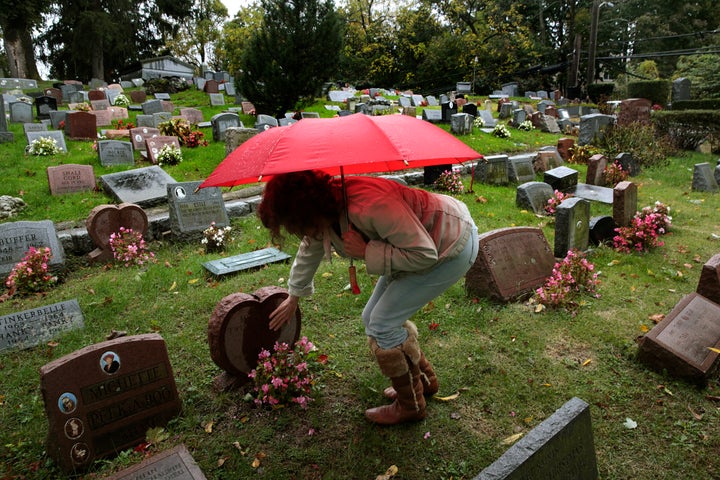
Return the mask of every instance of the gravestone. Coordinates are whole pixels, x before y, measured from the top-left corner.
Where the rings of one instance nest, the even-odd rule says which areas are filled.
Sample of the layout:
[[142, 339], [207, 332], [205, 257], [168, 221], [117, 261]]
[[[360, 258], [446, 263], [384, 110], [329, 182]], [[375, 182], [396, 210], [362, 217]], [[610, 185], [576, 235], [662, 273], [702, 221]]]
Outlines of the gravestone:
[[98, 152], [98, 158], [102, 166], [127, 165], [134, 165], [135, 162], [132, 143], [127, 141], [113, 140], [100, 140], [97, 142]]
[[259, 133], [256, 129], [233, 127], [228, 127], [225, 132], [225, 156], [229, 155], [234, 150], [243, 143]]
[[633, 182], [623, 181], [617, 184], [613, 190], [613, 219], [618, 227], [625, 227], [630, 225], [634, 216], [637, 212], [637, 187]]
[[211, 119], [213, 139], [215, 141], [224, 141], [226, 129], [232, 127], [241, 127], [243, 126], [239, 116], [234, 113], [221, 113], [214, 115]]
[[557, 206], [555, 214], [555, 230], [554, 255], [559, 258], [564, 258], [570, 250], [575, 250], [584, 251], [588, 249], [589, 238], [590, 201], [577, 197], [572, 197], [563, 201]]
[[147, 215], [143, 209], [137, 205], [131, 204], [108, 204], [94, 207], [86, 219], [86, 229], [94, 244], [97, 248], [90, 252], [88, 256], [91, 262], [100, 261], [109, 261], [113, 259], [113, 254], [109, 244], [110, 235], [117, 232], [122, 227], [141, 233], [144, 239], [147, 233], [148, 225]]
[[92, 165], [68, 164], [64, 164], [57, 166], [51, 166], [47, 167], [47, 174], [50, 191], [52, 195], [57, 195], [87, 191], [93, 191], [96, 187], [94, 172]]
[[492, 129], [497, 125], [497, 119], [493, 116], [491, 111], [485, 110], [478, 110], [478, 114], [483, 121], [483, 128]]
[[669, 314], [639, 340], [638, 360], [655, 370], [702, 383], [717, 370], [718, 353], [709, 348], [720, 349], [720, 306], [694, 291], [680, 300]]
[[578, 184], [578, 171], [569, 167], [561, 166], [545, 171], [544, 174], [544, 182], [549, 184], [555, 190], [566, 193], [573, 192]]
[[473, 103], [469, 103], [464, 105], [462, 109], [462, 113], [468, 114], [474, 116], [472, 117], [477, 117], [478, 113], [478, 106]]
[[301, 113], [300, 111], [301, 117], [301, 119], [308, 118], [320, 118], [320, 114], [317, 112], [310, 112], [302, 111]]
[[220, 277], [246, 270], [261, 267], [269, 263], [272, 263], [289, 260], [291, 256], [274, 248], [266, 248], [246, 253], [210, 261], [203, 263], [203, 267], [216, 277]]
[[573, 149], [575, 145], [575, 141], [574, 138], [559, 138], [557, 144], [557, 150], [561, 157], [564, 161], [568, 161], [572, 156], [571, 149]]
[[289, 322], [275, 332], [268, 327], [269, 314], [288, 297], [287, 291], [279, 287], [272, 286], [261, 288], [252, 294], [242, 293], [233, 293], [221, 299], [212, 312], [208, 325], [208, 339], [211, 358], [225, 373], [215, 379], [216, 389], [225, 390], [242, 385], [248, 380], [247, 375], [256, 367], [259, 353], [262, 349], [271, 350], [276, 341], [292, 346], [298, 341], [301, 324], [301, 313], [299, 307]]
[[604, 131], [610, 126], [614, 124], [614, 117], [610, 115], [606, 115], [598, 113], [582, 115], [580, 118], [579, 130], [578, 145], [582, 146], [596, 143], [604, 137]]
[[95, 117], [96, 127], [104, 126], [108, 126], [112, 125], [112, 112], [108, 109], [104, 110], [100, 110], [88, 112]]
[[544, 284], [547, 278], [551, 275], [555, 262], [551, 249], [540, 228], [526, 227], [509, 227], [490, 231], [479, 235], [479, 252], [476, 260], [465, 276], [465, 289], [467, 294], [506, 303], [527, 297]]
[[429, 166], [423, 167], [423, 184], [428, 186], [433, 184], [444, 172], [448, 171], [452, 171], [452, 164], [446, 164], [444, 165], [439, 165]]
[[134, 90], [129, 92], [130, 98], [132, 102], [138, 104], [142, 104], [147, 101], [147, 95], [145, 91], [143, 90]]
[[255, 115], [256, 111], [255, 107], [251, 102], [243, 101], [245, 102], [241, 102], [241, 106], [243, 114], [250, 115]]
[[457, 105], [452, 102], [441, 103], [441, 115], [442, 121], [446, 123], [450, 123], [452, 115], [458, 113]]
[[649, 124], [652, 104], [650, 100], [639, 98], [635, 98], [631, 99], [625, 99], [620, 102], [619, 107], [619, 111], [617, 115], [617, 125], [626, 126], [635, 123]]
[[589, 224], [589, 239], [592, 244], [596, 246], [607, 243], [611, 243], [616, 234], [615, 230], [616, 224], [611, 216], [597, 216], [591, 218]]
[[90, 102], [93, 110], [106, 110], [111, 106], [109, 101], [107, 99], [104, 99], [100, 100], [94, 100]]
[[[171, 115], [174, 111], [175, 108], [173, 103], [169, 101], [162, 100], [161, 103], [162, 107], [162, 111]], [[163, 112], [157, 112], [152, 115], [155, 115]]]
[[[407, 116], [416, 117], [417, 117], [417, 107], [411, 106], [407, 107], [402, 108], [402, 114]], [[340, 112], [337, 113], [340, 114]]]
[[508, 174], [509, 182], [516, 184], [530, 182], [535, 180], [535, 172], [533, 166], [534, 154], [524, 154], [522, 155], [516, 155], [508, 158]]
[[154, 94], [154, 98], [158, 100], [167, 100], [167, 101], [171, 100], [170, 94], [166, 92], [159, 92]]
[[219, 89], [218, 87], [219, 85], [217, 81], [213, 79], [210, 79], [205, 82], [204, 89], [204, 91], [209, 94], [215, 94], [219, 93]]
[[81, 91], [75, 91], [70, 93], [67, 99], [67, 104], [75, 104], [80, 103], [89, 102], [89, 100], [87, 92]]
[[22, 261], [31, 246], [37, 249], [46, 247], [50, 248], [52, 256], [48, 265], [51, 270], [57, 270], [63, 267], [65, 261], [63, 248], [58, 238], [53, 221], [47, 220], [41, 221], [21, 221], [0, 223], [0, 276], [7, 276], [18, 262]]
[[118, 338], [88, 346], [40, 367], [40, 382], [49, 428], [46, 444], [47, 452], [66, 473], [74, 473], [90, 466], [94, 460], [115, 455], [144, 441], [149, 428], [163, 426], [180, 413], [181, 405], [165, 343], [161, 336], [153, 333]]
[[551, 186], [545, 182], [529, 181], [518, 186], [516, 193], [516, 206], [522, 209], [530, 210], [537, 215], [546, 215], [545, 207], [548, 203], [548, 200], [554, 196], [554, 192]]
[[14, 140], [14, 134], [8, 130], [7, 118], [5, 112], [5, 105], [4, 101], [0, 101], [0, 143], [13, 142]]
[[614, 160], [614, 162], [620, 165], [624, 171], [628, 172], [628, 176], [636, 176], [640, 174], [641, 170], [640, 166], [631, 153], [627, 152], [622, 152], [617, 154]]
[[67, 114], [66, 131], [69, 137], [74, 140], [89, 139], [93, 139], [97, 138], [97, 122], [96, 118], [93, 114], [85, 112], [78, 111]]
[[22, 101], [18, 101], [16, 102], [12, 102], [9, 104], [10, 122], [17, 123], [31, 123], [34, 121], [32, 109], [32, 105]]
[[44, 132], [48, 131], [47, 125], [43, 123], [26, 123], [24, 124], [23, 125], [23, 132], [27, 135], [28, 132]]
[[107, 109], [110, 113], [111, 120], [118, 120], [125, 119], [129, 118], [129, 116], [127, 108], [118, 106], [112, 106]]
[[196, 125], [203, 122], [203, 114], [201, 110], [194, 108], [180, 108], [180, 115], [186, 119], [192, 125]]
[[427, 105], [432, 107], [436, 107], [440, 105], [439, 101], [438, 100], [435, 96], [431, 95], [428, 95], [426, 98]]
[[406, 96], [400, 96], [398, 99], [399, 106], [403, 108], [409, 107], [413, 105], [410, 98]]
[[232, 83], [226, 83], [225, 86], [225, 92], [228, 96], [233, 97], [235, 97], [236, 93], [236, 89], [234, 84]]
[[589, 185], [605, 186], [604, 172], [607, 166], [607, 158], [601, 154], [595, 154], [588, 159], [588, 165], [585, 183]]
[[524, 109], [514, 109], [512, 113], [512, 124], [516, 126], [516, 127], [525, 122], [527, 118], [527, 114]]
[[64, 135], [62, 131], [56, 130], [48, 130], [50, 131], [27, 132], [26, 137], [28, 141], [28, 145], [34, 141], [41, 138], [49, 138], [55, 140], [56, 145], [63, 153], [67, 153], [67, 149]]
[[155, 99], [153, 100], [148, 100], [142, 103], [142, 108], [143, 114], [147, 115], [151, 115], [155, 113], [161, 112], [165, 111], [163, 109], [162, 101]]
[[110, 105], [115, 105], [115, 102], [119, 95], [123, 94], [120, 90], [112, 89], [108, 89], [106, 92], [107, 100]]
[[0, 316], [0, 353], [11, 350], [31, 348], [53, 339], [63, 332], [84, 327], [84, 318], [77, 299], [75, 299]]
[[578, 183], [575, 188], [571, 193], [577, 197], [592, 201], [604, 203], [610, 205], [614, 202], [614, 193], [612, 188], [605, 187], [586, 184]]
[[707, 192], [718, 192], [718, 184], [715, 178], [714, 173], [708, 162], [696, 164], [694, 166], [692, 184], [692, 191]]
[[159, 164], [158, 155], [163, 147], [167, 145], [180, 149], [180, 145], [178, 137], [174, 136], [167, 136], [159, 135], [146, 139], [146, 151], [148, 159], [154, 164]]
[[564, 480], [598, 480], [597, 461], [592, 430], [592, 425], [589, 405], [575, 396], [506, 451], [503, 455], [480, 473], [474, 480], [539, 480], [543, 479]]
[[88, 97], [89, 101], [102, 100], [107, 99], [107, 98], [104, 91], [95, 89], [91, 89], [93, 90], [88, 91]]
[[152, 127], [138, 127], [130, 130], [130, 136], [132, 145], [134, 150], [139, 151], [146, 151], [146, 139], [147, 139], [161, 135], [159, 129]]
[[66, 110], [62, 110], [58, 111], [50, 111], [50, 116], [51, 126], [55, 129], [64, 130], [64, 126], [66, 122], [68, 111]]
[[57, 110], [58, 101], [56, 98], [49, 96], [40, 96], [35, 99], [36, 115], [38, 119], [50, 119], [49, 112], [53, 110]]
[[464, 135], [472, 133], [473, 123], [474, 116], [464, 113], [459, 113], [451, 115], [451, 133], [458, 135]]
[[474, 179], [482, 183], [497, 185], [506, 185], [509, 183], [508, 170], [508, 155], [493, 155], [491, 156], [486, 156], [477, 162], [474, 174]]
[[153, 166], [134, 169], [100, 176], [101, 183], [107, 193], [121, 203], [127, 203], [136, 204], [144, 208], [155, 206], [167, 201], [167, 184], [177, 182], [159, 166]]
[[159, 128], [159, 124], [170, 121], [172, 117], [171, 113], [163, 111], [164, 112], [156, 112], [152, 114], [153, 120], [153, 125], [155, 128]]
[[105, 480], [207, 480], [188, 450], [184, 445], [180, 445], [147, 458], [137, 465], [125, 469], [106, 478]]
[[504, 119], [511, 118], [513, 113], [514, 107], [512, 103], [510, 102], [504, 102], [500, 104], [500, 106], [498, 116], [499, 119]]
[[209, 94], [208, 94], [211, 107], [212, 106], [220, 106], [225, 105], [225, 99], [224, 94], [220, 93], [211, 93]]
[[169, 218], [171, 230], [174, 236], [181, 241], [192, 241], [202, 236], [202, 231], [213, 223], [219, 228], [229, 226], [230, 222], [220, 188], [214, 187], [199, 189], [200, 181], [191, 182], [171, 183], [167, 185], [167, 191], [169, 211]]
[[672, 85], [671, 102], [689, 100], [691, 99], [691, 82], [689, 78], [682, 77], [673, 81]]
[[153, 115], [137, 114], [135, 119], [136, 127], [148, 127], [155, 128], [155, 120]]
[[696, 291], [699, 294], [711, 301], [720, 304], [720, 254], [715, 254], [703, 266]]
[[424, 108], [422, 114], [422, 119], [429, 122], [434, 123], [438, 123], [442, 122], [442, 112], [436, 109], [432, 109]]

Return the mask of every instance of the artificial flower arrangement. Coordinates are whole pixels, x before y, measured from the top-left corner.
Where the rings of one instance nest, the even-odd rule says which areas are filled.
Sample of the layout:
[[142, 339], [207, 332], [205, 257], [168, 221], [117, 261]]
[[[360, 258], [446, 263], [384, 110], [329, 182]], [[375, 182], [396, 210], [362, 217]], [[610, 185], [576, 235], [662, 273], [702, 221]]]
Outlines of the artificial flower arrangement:
[[109, 246], [116, 262], [120, 263], [127, 267], [134, 265], [142, 265], [154, 260], [155, 254], [148, 250], [145, 241], [141, 232], [135, 231], [131, 228], [126, 228], [121, 226], [118, 231], [111, 234], [109, 238]]
[[660, 237], [668, 232], [671, 227], [672, 218], [669, 214], [671, 208], [658, 201], [653, 207], [645, 207], [633, 217], [629, 226], [615, 228], [617, 234], [613, 239], [613, 245], [616, 250], [623, 253], [640, 252], [645, 252], [665, 244]]
[[556, 212], [558, 206], [565, 200], [574, 196], [569, 193], [564, 193], [556, 189], [553, 194], [553, 196], [549, 198], [544, 208], [545, 213], [549, 216], [553, 216]]
[[452, 171], [448, 171], [446, 170], [440, 174], [440, 176], [434, 181], [433, 185], [437, 190], [446, 191], [453, 194], [459, 194], [464, 192], [464, 186], [460, 175]]
[[509, 130], [507, 128], [505, 124], [499, 123], [493, 128], [492, 135], [493, 135], [500, 138], [510, 138], [511, 134]]
[[215, 222], [212, 222], [209, 227], [204, 230], [201, 242], [205, 247], [207, 252], [213, 252], [222, 251], [233, 239], [230, 235], [232, 228], [231, 226], [217, 227]]
[[527, 131], [531, 131], [535, 128], [530, 120], [525, 120], [519, 124], [517, 128], [520, 130]]
[[119, 94], [114, 98], [113, 105], [116, 106], [123, 107], [127, 107], [130, 105], [130, 101], [127, 96], [123, 94]]
[[51, 249], [47, 247], [37, 248], [31, 246], [22, 260], [13, 267], [5, 282], [6, 287], [9, 289], [9, 295], [17, 294], [24, 295], [35, 293], [41, 293], [53, 286], [58, 282], [57, 276], [51, 274], [49, 270], [49, 263], [52, 256]]
[[483, 128], [485, 125], [485, 123], [482, 117], [478, 116], [473, 120], [473, 126], [476, 128]]
[[578, 297], [587, 294], [599, 298], [597, 291], [599, 284], [598, 275], [594, 270], [594, 265], [588, 261], [584, 253], [576, 250], [570, 250], [562, 261], [555, 263], [552, 273], [543, 286], [536, 290], [533, 300], [539, 304], [549, 308], [564, 308], [571, 311], [576, 310], [579, 306]]
[[629, 176], [629, 172], [623, 169], [621, 164], [617, 161], [614, 161], [613, 163], [606, 166], [602, 173], [603, 179], [606, 185], [610, 186], [613, 188], [619, 183], [626, 180]]
[[174, 145], [167, 144], [162, 146], [158, 153], [156, 157], [157, 161], [160, 166], [165, 165], [176, 165], [182, 162], [183, 159], [182, 152], [178, 147]]
[[247, 376], [254, 381], [254, 393], [250, 393], [245, 397], [259, 406], [269, 406], [276, 410], [296, 403], [305, 410], [313, 399], [312, 395], [317, 383], [317, 373], [322, 366], [327, 363], [327, 356], [318, 354], [316, 347], [306, 337], [302, 337], [295, 345], [294, 350], [286, 343], [276, 342], [272, 353], [263, 348], [258, 356], [258, 364]]
[[31, 155], [40, 156], [50, 156], [58, 154], [62, 152], [62, 150], [59, 146], [54, 138], [46, 137], [39, 137], [31, 142], [26, 148], [26, 153]]

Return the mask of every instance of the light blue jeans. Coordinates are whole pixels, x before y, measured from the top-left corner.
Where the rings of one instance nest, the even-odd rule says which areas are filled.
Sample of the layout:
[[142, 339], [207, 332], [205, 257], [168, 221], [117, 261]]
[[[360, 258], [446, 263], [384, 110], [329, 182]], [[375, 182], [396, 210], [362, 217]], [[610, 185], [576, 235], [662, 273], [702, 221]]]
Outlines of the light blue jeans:
[[473, 231], [463, 251], [456, 256], [440, 263], [432, 269], [421, 274], [410, 274], [393, 280], [385, 276], [380, 277], [362, 313], [362, 317], [366, 334], [376, 340], [379, 347], [383, 349], [390, 349], [404, 342], [409, 334], [403, 326], [404, 322], [429, 302], [441, 294], [463, 277], [474, 263], [478, 253], [479, 243], [477, 227]]

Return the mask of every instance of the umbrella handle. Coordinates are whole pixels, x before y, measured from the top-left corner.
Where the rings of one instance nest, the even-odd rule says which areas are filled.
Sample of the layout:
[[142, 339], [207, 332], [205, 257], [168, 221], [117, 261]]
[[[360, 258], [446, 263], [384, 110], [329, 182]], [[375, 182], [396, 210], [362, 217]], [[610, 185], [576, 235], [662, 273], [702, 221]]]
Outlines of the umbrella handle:
[[356, 295], [361, 293], [361, 291], [357, 282], [356, 275], [356, 268], [353, 264], [352, 266], [352, 261], [351, 259], [351, 264], [349, 268], [349, 276], [351, 288], [352, 293]]
[[[352, 293], [357, 295], [361, 293], [359, 286], [357, 282], [356, 273], [356, 268], [353, 264], [353, 260], [354, 259], [350, 258], [349, 277]], [[350, 224], [348, 202], [347, 197], [347, 193], [345, 185], [344, 172], [342, 165], [340, 168], [341, 176], [341, 183], [344, 201], [345, 203], [346, 220], [349, 230]]]

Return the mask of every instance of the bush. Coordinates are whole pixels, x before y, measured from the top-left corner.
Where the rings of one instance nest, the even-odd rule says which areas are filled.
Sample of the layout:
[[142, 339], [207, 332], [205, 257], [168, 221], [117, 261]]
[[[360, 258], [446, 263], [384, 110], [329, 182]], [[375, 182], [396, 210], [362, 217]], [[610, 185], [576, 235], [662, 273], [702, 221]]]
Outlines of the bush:
[[644, 98], [650, 100], [652, 104], [666, 105], [670, 97], [671, 84], [668, 80], [660, 80], [637, 81], [629, 82], [627, 88], [627, 94], [628, 98]]
[[672, 110], [676, 111], [689, 110], [720, 110], [720, 98], [704, 98], [706, 99], [692, 100], [684, 100], [676, 101], [672, 103]]
[[614, 83], [594, 83], [587, 86], [588, 96], [592, 101], [596, 103], [600, 102], [601, 98], [605, 97], [610, 98], [614, 90]]
[[668, 138], [673, 147], [684, 150], [695, 150], [701, 142], [720, 138], [720, 112], [708, 110], [686, 110], [682, 111], [665, 111], [655, 112], [652, 117], [654, 125], [659, 135]]
[[614, 158], [619, 154], [625, 152], [630, 153], [641, 167], [656, 167], [666, 165], [669, 157], [674, 151], [672, 143], [664, 134], [658, 134], [654, 126], [638, 122], [634, 122], [626, 125], [613, 125], [606, 129], [600, 145], [608, 158]]

